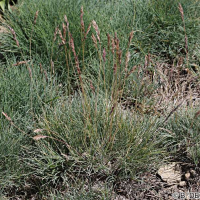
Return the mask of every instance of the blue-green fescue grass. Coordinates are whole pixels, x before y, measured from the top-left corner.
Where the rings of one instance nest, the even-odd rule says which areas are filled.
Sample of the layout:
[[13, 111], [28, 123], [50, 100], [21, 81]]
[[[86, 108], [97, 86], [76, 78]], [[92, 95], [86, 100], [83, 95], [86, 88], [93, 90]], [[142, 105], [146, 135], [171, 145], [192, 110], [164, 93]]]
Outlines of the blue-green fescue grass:
[[[162, 124], [164, 118], [156, 116], [153, 99], [150, 97], [158, 86], [152, 80], [154, 69], [154, 58], [168, 60], [180, 56], [186, 56], [183, 50], [187, 48], [185, 41], [185, 34], [188, 38], [189, 62], [199, 62], [196, 48], [199, 44], [199, 39], [197, 33], [199, 29], [199, 1], [192, 1], [189, 5], [186, 0], [181, 1], [184, 11], [184, 22], [178, 7], [178, 1], [135, 1], [131, 0], [123, 1], [71, 1], [23, 0], [14, 12], [6, 16], [6, 26], [10, 26], [12, 34], [8, 33], [1, 35], [1, 44], [0, 48], [5, 61], [0, 71], [0, 107], [1, 111], [0, 138], [0, 186], [4, 194], [9, 194], [9, 189], [17, 196], [21, 194], [16, 190], [27, 192], [26, 198], [30, 198], [30, 191], [39, 198], [45, 197], [47, 191], [51, 191], [51, 198], [84, 199], [109, 199], [112, 188], [121, 178], [136, 178], [138, 174], [151, 169], [163, 161], [167, 150], [173, 153], [178, 151], [181, 144], [187, 147], [188, 155], [195, 164], [199, 165], [198, 143], [193, 145], [194, 141], [198, 141], [198, 122], [194, 120], [185, 114], [173, 120], [168, 120], [166, 124]], [[91, 184], [95, 180], [102, 180], [110, 186], [100, 193], [92, 191], [86, 194], [84, 186], [88, 180]], [[66, 30], [66, 37], [54, 32], [57, 25], [63, 34]], [[83, 35], [91, 22], [91, 28], [85, 41]], [[120, 106], [124, 103], [132, 106], [132, 112]], [[80, 20], [80, 11], [83, 5], [82, 16]], [[188, 137], [192, 145], [188, 147]], [[59, 190], [57, 194], [52, 194], [54, 190]], [[69, 30], [65, 27], [69, 21]], [[63, 195], [63, 191], [67, 192], [67, 196]], [[69, 18], [64, 20], [64, 14]], [[174, 137], [168, 134], [174, 132]], [[153, 117], [147, 113], [154, 113]]]
[[75, 97], [58, 101], [54, 108], [47, 107], [39, 118], [39, 122], [36, 128], [39, 132], [31, 135], [35, 137], [35, 147], [26, 147], [24, 150], [28, 156], [20, 159], [28, 167], [29, 175], [31, 175], [39, 180], [41, 192], [44, 192], [46, 187], [52, 185], [60, 187], [64, 189], [71, 183], [79, 179], [91, 181], [99, 178], [105, 180], [112, 180], [109, 184], [111, 186], [121, 178], [136, 178], [137, 174], [152, 168], [161, 161], [164, 151], [161, 147], [161, 139], [157, 130], [159, 123], [157, 119], [138, 116], [135, 114], [129, 114], [117, 109], [110, 114], [112, 107], [107, 107], [105, 98], [99, 97], [96, 103], [96, 96], [89, 100], [90, 108], [85, 114], [80, 97]]
[[[49, 76], [49, 81], [45, 75], [43, 65], [37, 60], [32, 59], [23, 64], [15, 60], [10, 62], [11, 66], [6, 68], [7, 73], [2, 73], [2, 106], [5, 101], [5, 107], [2, 107], [2, 117], [7, 126], [11, 126], [13, 135], [19, 133], [22, 139], [18, 142], [15, 138], [10, 141], [10, 146], [15, 140], [18, 152], [14, 154], [14, 150], [10, 152], [10, 156], [15, 156], [15, 159], [10, 159], [16, 164], [12, 166], [21, 170], [15, 172], [10, 168], [2, 170], [12, 174], [14, 177], [7, 180], [13, 181], [13, 185], [8, 182], [1, 187], [20, 185], [25, 190], [25, 185], [32, 183], [36, 193], [44, 193], [49, 186], [58, 187], [60, 183], [64, 188], [66, 184], [79, 178], [91, 180], [98, 177], [106, 179], [113, 179], [112, 184], [120, 178], [134, 178], [139, 173], [155, 166], [160, 160], [164, 151], [160, 146], [161, 141], [157, 131], [159, 120], [152, 118], [149, 119], [144, 116], [137, 116], [137, 113], [130, 115], [118, 106], [118, 102], [127, 84], [125, 80], [133, 72], [129, 66], [128, 57], [121, 55], [119, 39], [116, 34], [113, 40], [114, 44], [112, 52], [108, 52], [110, 59], [109, 63], [103, 66], [108, 58], [100, 52], [101, 48], [101, 44], [97, 42], [94, 35], [93, 38], [94, 45], [99, 59], [97, 64], [98, 72], [95, 76], [89, 69], [88, 74], [80, 74], [79, 69], [79, 62], [73, 45], [74, 39], [70, 36], [69, 46], [71, 55], [73, 54], [76, 64], [72, 65], [77, 76], [75, 76], [78, 88], [74, 95], [66, 96], [67, 90], [71, 84], [67, 82], [66, 87], [62, 89], [63, 94], [59, 93], [60, 89], [53, 77]], [[88, 87], [89, 79], [93, 75], [97, 80]], [[99, 38], [98, 30], [98, 26], [93, 21], [93, 28]], [[130, 44], [133, 32], [128, 41], [129, 45], [126, 51], [129, 51]], [[108, 77], [102, 67], [107, 67]], [[8, 152], [4, 151], [2, 155], [6, 156]], [[85, 61], [85, 68], [90, 67]], [[122, 60], [126, 71], [122, 68]], [[12, 97], [10, 101], [5, 99]], [[21, 52], [23, 58], [24, 52]]]
[[[0, 121], [1, 119], [0, 128], [0, 164], [1, 162], [0, 169], [1, 173], [0, 177], [1, 183], [1, 188], [5, 187], [4, 186], [16, 184], [15, 180], [19, 180], [20, 183], [21, 176], [26, 173], [25, 170], [26, 167], [21, 163], [19, 161], [19, 157], [23, 157], [23, 152], [22, 147], [31, 144], [30, 134], [34, 127], [37, 122], [35, 115], [42, 113], [42, 106], [45, 104], [54, 104], [53, 100], [59, 96], [59, 89], [56, 89], [51, 83], [46, 80], [45, 75], [41, 73], [39, 65], [35, 64], [31, 64], [16, 66], [11, 65], [16, 63], [15, 59], [11, 60], [6, 65], [1, 65], [0, 74], [0, 108], [1, 114]], [[10, 117], [12, 121], [8, 121], [9, 117]]]

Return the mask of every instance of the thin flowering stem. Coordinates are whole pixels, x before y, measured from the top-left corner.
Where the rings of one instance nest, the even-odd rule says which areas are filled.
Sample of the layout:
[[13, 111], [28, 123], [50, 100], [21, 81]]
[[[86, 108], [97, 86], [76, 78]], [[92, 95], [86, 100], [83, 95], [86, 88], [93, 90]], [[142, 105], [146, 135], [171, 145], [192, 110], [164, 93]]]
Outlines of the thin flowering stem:
[[54, 74], [55, 73], [54, 64], [53, 60], [51, 60], [51, 74]]
[[79, 62], [75, 49], [74, 41], [72, 36], [70, 32], [69, 31], [70, 38], [70, 42], [69, 43], [71, 48], [74, 55], [76, 69], [78, 74], [81, 85], [82, 92], [84, 93], [83, 83], [82, 80], [81, 76], [81, 72], [79, 64]]
[[36, 25], [37, 17], [38, 19], [39, 10], [37, 10], [35, 14], [32, 28], [31, 32], [30, 43], [30, 58], [31, 60], [31, 55], [32, 47], [31, 49], [32, 39], [34, 26]]
[[130, 48], [131, 40], [132, 42], [134, 32], [132, 30], [129, 35], [128, 45], [127, 50]]
[[110, 50], [110, 36], [107, 32], [107, 47], [109, 53]]
[[63, 38], [66, 42], [66, 35], [67, 27], [65, 23], [62, 24], [63, 32]]
[[117, 35], [115, 32], [115, 36], [114, 40], [116, 47], [116, 56], [118, 60], [118, 63], [116, 63], [120, 65], [121, 63], [121, 52], [119, 42], [119, 38], [118, 40]]
[[183, 26], [185, 34], [185, 48], [186, 52], [187, 62], [189, 62], [188, 47], [188, 38], [186, 33], [186, 29], [184, 17], [184, 13], [182, 5], [179, 3], [179, 7], [178, 8], [181, 15], [182, 20], [183, 24]]
[[114, 58], [115, 48], [116, 48], [114, 39], [112, 37], [111, 41], [112, 45], [112, 50], [111, 51], [113, 55]]
[[58, 31], [58, 27], [56, 27], [55, 30], [53, 40], [54, 43], [56, 40]]
[[129, 50], [126, 54], [125, 65], [125, 69], [124, 70], [126, 74], [128, 70], [128, 66], [130, 59], [130, 53]]
[[[119, 88], [121, 84], [121, 62], [122, 52], [120, 48], [120, 44], [119, 40], [117, 36], [117, 33], [115, 33], [114, 41], [116, 49], [116, 61], [114, 65], [114, 72], [113, 70], [114, 74], [113, 72], [115, 78], [114, 79], [114, 87], [117, 90], [117, 88]], [[115, 93], [115, 89], [114, 89], [114, 93]], [[116, 93], [117, 96], [117, 91]]]
[[[85, 55], [85, 37], [86, 39], [85, 27], [83, 17], [84, 14], [83, 9], [83, 5], [81, 8], [80, 22], [81, 24], [81, 39], [82, 53], [82, 58], [83, 70], [84, 72], [85, 66], [85, 59], [84, 61]], [[87, 30], [88, 32], [90, 31], [88, 30]]]
[[2, 112], [2, 113], [6, 119], [10, 122], [10, 124], [18, 130], [25, 135], [27, 134], [17, 126], [16, 126], [10, 117], [4, 112]]
[[111, 44], [111, 38], [108, 32], [107, 35], [107, 55], [108, 53], [107, 60], [107, 64], [109, 68], [111, 65], [111, 61], [110, 56], [111, 58], [110, 54]]
[[129, 75], [135, 70], [135, 66], [133, 67], [129, 73], [128, 74], [128, 69], [129, 63], [131, 56], [131, 54], [129, 50], [134, 34], [134, 31], [131, 31], [129, 35], [128, 43], [125, 57], [125, 63], [124, 74], [124, 78], [122, 88], [121, 95], [123, 95], [123, 91], [125, 86], [125, 82]]
[[54, 66], [52, 65], [53, 61], [53, 52], [54, 44], [57, 38], [58, 30], [58, 28], [59, 30], [58, 25], [55, 29], [53, 37], [52, 45], [51, 50], [51, 57], [50, 61], [51, 71], [51, 76], [53, 74], [53, 70]]
[[[83, 96], [84, 96], [84, 99], [87, 107], [89, 108], [89, 104], [88, 106], [87, 101], [86, 95], [84, 89], [84, 87], [81, 75], [81, 70], [80, 70], [78, 58], [75, 50], [74, 41], [72, 36], [70, 32], [69, 31], [70, 39], [70, 46], [74, 55], [75, 60], [75, 64], [76, 68], [79, 78], [81, 88]], [[86, 111], [84, 107], [85, 112], [84, 110], [85, 114], [86, 114]]]
[[[88, 104], [86, 93], [85, 93], [83, 81], [81, 75], [81, 69], [80, 69], [78, 57], [75, 50], [75, 47], [73, 38], [70, 32], [69, 33], [69, 45], [72, 51], [74, 56], [76, 69], [79, 79], [80, 83], [81, 91], [83, 95], [83, 97], [82, 102], [84, 115], [87, 116], [86, 119], [85, 127], [86, 126], [87, 128], [88, 124], [90, 127], [91, 121], [91, 117], [90, 115], [91, 111], [89, 103]], [[85, 135], [85, 139], [86, 141], [86, 137]]]
[[80, 76], [81, 74], [81, 70], [80, 70], [78, 58], [75, 50], [74, 41], [72, 36], [70, 32], [70, 46], [74, 55], [75, 61], [77, 72], [80, 77], [80, 78], [81, 81], [81, 76]]
[[91, 79], [90, 81], [90, 87], [93, 92], [94, 93], [95, 93], [95, 89], [93, 85]]
[[64, 17], [64, 20], [66, 24], [68, 32], [69, 32], [69, 24], [66, 14]]
[[32, 81], [32, 71], [30, 67], [28, 66], [29, 75]]
[[[93, 28], [94, 28], [96, 33], [96, 37], [92, 34], [92, 38], [96, 48], [98, 52], [100, 65], [100, 68], [102, 68], [102, 63], [101, 48], [101, 44], [100, 35], [100, 31], [98, 26], [96, 22], [96, 21], [93, 20], [92, 23]], [[98, 48], [97, 41], [98, 39], [99, 45], [99, 50]], [[97, 37], [97, 39], [95, 38]]]
[[84, 36], [84, 40], [86, 40], [86, 38], [91, 28], [91, 23], [90, 23]]
[[116, 74], [117, 70], [117, 64], [115, 62], [113, 69], [113, 73]]
[[128, 70], [128, 66], [130, 59], [130, 55], [131, 57], [129, 50], [131, 42], [133, 38], [133, 33], [135, 32], [131, 31], [129, 35], [128, 43], [127, 47], [126, 56], [125, 65], [125, 69], [124, 70], [126, 74]]
[[103, 60], [105, 64], [106, 61], [106, 49], [104, 47], [103, 52]]
[[131, 70], [130, 70], [128, 74], [127, 72], [127, 75], [125, 77], [126, 80], [137, 68], [137, 66], [133, 66]]

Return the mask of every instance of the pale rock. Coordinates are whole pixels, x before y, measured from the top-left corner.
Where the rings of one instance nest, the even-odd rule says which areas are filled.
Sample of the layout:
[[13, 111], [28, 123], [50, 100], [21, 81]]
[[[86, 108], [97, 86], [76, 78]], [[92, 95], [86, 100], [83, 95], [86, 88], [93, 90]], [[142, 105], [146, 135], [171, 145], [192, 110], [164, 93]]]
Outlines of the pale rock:
[[186, 186], [186, 182], [184, 181], [180, 181], [179, 186], [182, 187]]
[[188, 180], [189, 180], [189, 179], [191, 175], [188, 171], [185, 175], [185, 179]]
[[177, 183], [181, 182], [181, 178], [182, 174], [181, 170], [180, 165], [179, 165], [176, 163], [170, 163], [172, 164], [168, 164], [160, 167], [159, 171], [158, 169], [158, 174], [162, 179], [163, 181], [167, 182], [168, 185], [179, 184]]

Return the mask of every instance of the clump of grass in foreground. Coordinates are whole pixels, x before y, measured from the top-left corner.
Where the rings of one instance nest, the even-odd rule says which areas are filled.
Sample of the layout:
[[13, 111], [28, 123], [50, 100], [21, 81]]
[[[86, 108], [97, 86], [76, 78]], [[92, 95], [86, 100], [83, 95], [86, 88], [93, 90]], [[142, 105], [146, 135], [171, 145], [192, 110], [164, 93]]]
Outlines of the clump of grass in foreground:
[[[137, 176], [137, 174], [153, 167], [159, 162], [164, 152], [160, 145], [161, 139], [158, 134], [157, 129], [160, 121], [153, 117], [149, 119], [146, 115], [142, 116], [134, 113], [125, 112], [120, 106], [120, 99], [124, 93], [124, 89], [127, 84], [126, 79], [134, 72], [135, 68], [129, 69], [129, 48], [133, 35], [131, 31], [125, 56], [122, 58], [122, 51], [120, 48], [120, 42], [115, 33], [114, 39], [108, 35], [108, 42], [107, 57], [105, 48], [101, 44], [101, 38], [99, 28], [96, 22], [92, 20], [92, 25], [96, 35], [92, 34], [92, 39], [97, 52], [98, 59], [97, 64], [98, 69], [96, 75], [94, 75], [95, 82], [90, 82], [90, 78], [92, 74], [88, 75], [81, 72], [79, 58], [77, 54], [73, 38], [69, 28], [67, 17], [65, 17], [66, 28], [69, 38], [63, 38], [58, 29], [58, 36], [63, 40], [63, 44], [68, 44], [75, 63], [74, 68], [77, 75], [77, 82], [78, 88], [76, 93], [72, 96], [65, 96], [59, 99], [54, 107], [44, 106], [42, 115], [38, 116], [38, 126], [34, 131], [33, 138], [37, 146], [24, 149], [28, 156], [20, 160], [28, 166], [30, 175], [38, 180], [39, 187], [44, 190], [48, 186], [59, 187], [60, 183], [62, 188], [70, 181], [71, 183], [79, 179], [91, 181], [98, 178], [104, 180], [111, 179], [111, 184], [113, 184], [121, 178], [132, 178]], [[81, 9], [81, 15], [82, 35], [86, 36], [83, 19], [83, 9]], [[109, 71], [108, 77], [105, 70]], [[87, 70], [87, 63], [85, 62], [85, 67]], [[68, 89], [68, 85], [66, 85], [66, 90]]]
[[[32, 145], [25, 145], [23, 156], [18, 158], [20, 163], [26, 166], [27, 172], [21, 175], [23, 181], [32, 183], [37, 189], [37, 193], [39, 188], [44, 192], [47, 187], [65, 187], [68, 182], [72, 183], [79, 179], [91, 181], [98, 178], [104, 180], [111, 179], [111, 185], [121, 178], [131, 178], [136, 177], [136, 175], [153, 167], [160, 161], [163, 151], [160, 147], [161, 140], [157, 131], [159, 120], [139, 115], [135, 113], [131, 114], [122, 110], [119, 103], [126, 87], [128, 78], [135, 70], [135, 68], [129, 68], [130, 44], [133, 37], [133, 32], [130, 33], [127, 48], [124, 57], [120, 46], [120, 42], [116, 33], [113, 38], [108, 35], [108, 42], [107, 57], [105, 48], [101, 44], [101, 38], [99, 28], [96, 22], [92, 20], [92, 26], [96, 34], [92, 34], [92, 39], [97, 52], [98, 64], [98, 73], [94, 83], [90, 82], [90, 76], [81, 72], [79, 58], [77, 53], [72, 35], [68, 26], [68, 21], [66, 16], [65, 18], [66, 28], [69, 38], [64, 38], [58, 29], [58, 37], [70, 46], [71, 61], [75, 62], [74, 66], [75, 76], [78, 87], [77, 92], [72, 96], [63, 96], [54, 102], [53, 107], [45, 103], [42, 109], [44, 114], [36, 116], [37, 127], [35, 126], [31, 135], [36, 143]], [[83, 9], [81, 9], [81, 15], [82, 35], [86, 36], [83, 19]], [[67, 82], [65, 94], [68, 94], [67, 89], [70, 88], [71, 82]], [[105, 75], [108, 68], [109, 76]], [[85, 62], [85, 68], [87, 68], [87, 63]]]
[[39, 120], [38, 128], [35, 132], [36, 147], [28, 148], [24, 149], [29, 157], [23, 158], [20, 162], [24, 162], [29, 169], [29, 175], [31, 175], [45, 185], [40, 185], [40, 189], [47, 187], [47, 181], [49, 186], [51, 185], [64, 187], [68, 184], [73, 185], [72, 183], [78, 179], [93, 181], [97, 179], [104, 180], [110, 180], [109, 185], [115, 184], [121, 178], [135, 178], [137, 174], [152, 168], [160, 161], [163, 151], [159, 146], [161, 141], [157, 131], [158, 123], [156, 119], [150, 119], [136, 115], [128, 115], [125, 117], [121, 110], [117, 110], [110, 114], [112, 107], [107, 107], [105, 98], [98, 96], [98, 102], [95, 97], [91, 98], [89, 104], [91, 110], [85, 114], [82, 106], [81, 97], [75, 97], [71, 99], [59, 101], [57, 105], [52, 109], [46, 108]]
[[[160, 127], [160, 119], [153, 117], [149, 118], [143, 111], [138, 113], [135, 112], [131, 113], [124, 111], [121, 107], [121, 98], [132, 93], [137, 105], [138, 98], [144, 106], [144, 100], [153, 89], [148, 90], [146, 86], [149, 82], [144, 79], [140, 87], [140, 77], [144, 77], [145, 73], [139, 66], [134, 63], [134, 59], [130, 59], [131, 55], [130, 49], [133, 38], [133, 31], [129, 36], [127, 48], [120, 47], [120, 41], [116, 33], [112, 38], [108, 33], [107, 38], [107, 45], [103, 45], [99, 27], [96, 22], [92, 21], [88, 31], [91, 31], [92, 40], [91, 44], [94, 45], [96, 56], [91, 58], [91, 62], [85, 59], [85, 38], [88, 33], [84, 25], [83, 16], [83, 9], [81, 9], [81, 52], [77, 51], [75, 41], [68, 25], [69, 21], [66, 17], [62, 29], [56, 29], [55, 35], [61, 43], [60, 47], [65, 57], [66, 66], [72, 69], [73, 73], [68, 75], [75, 83], [76, 87], [67, 79], [65, 83], [65, 90], [63, 87], [63, 93], [48, 100], [41, 98], [43, 94], [41, 91], [44, 87], [37, 84], [37, 79], [28, 86], [30, 88], [28, 110], [24, 115], [30, 112], [30, 119], [32, 126], [26, 145], [20, 147], [20, 152], [17, 159], [21, 167], [26, 166], [25, 171], [17, 177], [12, 178], [12, 181], [21, 183], [21, 189], [31, 191], [31, 188], [25, 186], [30, 185], [35, 188], [34, 193], [41, 193], [40, 197], [44, 194], [45, 190], [51, 188], [56, 188], [62, 191], [67, 186], [73, 188], [77, 181], [91, 181], [98, 179], [109, 182], [109, 185], [113, 185], [122, 178], [133, 178], [143, 171], [148, 170], [156, 165], [161, 159], [164, 154], [162, 143], [166, 135], [159, 135], [158, 127]], [[50, 83], [45, 86], [53, 90], [47, 90], [51, 97], [51, 93], [55, 92], [57, 88], [57, 84], [50, 78]], [[51, 63], [50, 74], [53, 75], [54, 68], [53, 64], [55, 60], [51, 59]], [[32, 81], [32, 75], [31, 66], [28, 65], [29, 75]], [[95, 59], [95, 70], [88, 70], [89, 66], [94, 64]], [[142, 88], [148, 92], [141, 98]], [[150, 66], [148, 58], [145, 63], [145, 68]], [[130, 86], [131, 80], [135, 83], [136, 88]], [[42, 78], [38, 76], [38, 82]], [[38, 99], [40, 99], [40, 104], [38, 105]], [[65, 46], [68, 50], [66, 54]], [[11, 126], [14, 131], [15, 127]], [[36, 92], [32, 91], [36, 88]], [[20, 118], [24, 120], [27, 118]]]

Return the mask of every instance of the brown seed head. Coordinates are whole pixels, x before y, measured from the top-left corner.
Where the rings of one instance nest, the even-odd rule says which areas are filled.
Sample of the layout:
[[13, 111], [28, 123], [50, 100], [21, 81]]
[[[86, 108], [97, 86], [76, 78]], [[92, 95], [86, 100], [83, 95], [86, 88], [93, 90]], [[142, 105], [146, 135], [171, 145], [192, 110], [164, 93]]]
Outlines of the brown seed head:
[[81, 23], [81, 29], [84, 34], [85, 32], [85, 30], [83, 16], [84, 14], [83, 9], [83, 5], [81, 8], [81, 13], [80, 17]]
[[96, 48], [98, 48], [97, 45], [97, 40], [93, 33], [92, 32], [92, 36], [91, 36], [93, 41]]
[[35, 26], [36, 22], [39, 12], [39, 11], [40, 10], [36, 11], [34, 19], [34, 24]]
[[68, 33], [69, 31], [69, 23], [66, 15], [64, 16], [65, 24], [66, 22]]
[[10, 30], [13, 36], [13, 38], [15, 41], [17, 46], [19, 47], [19, 41], [17, 39], [16, 34], [14, 30], [15, 29], [12, 29], [9, 25], [8, 27]]
[[182, 5], [179, 3], [179, 7], [178, 7], [181, 14], [182, 21], [184, 21], [184, 13]]
[[97, 24], [96, 21], [93, 20], [92, 23], [94, 29], [95, 29], [98, 41], [100, 42], [100, 32]]

